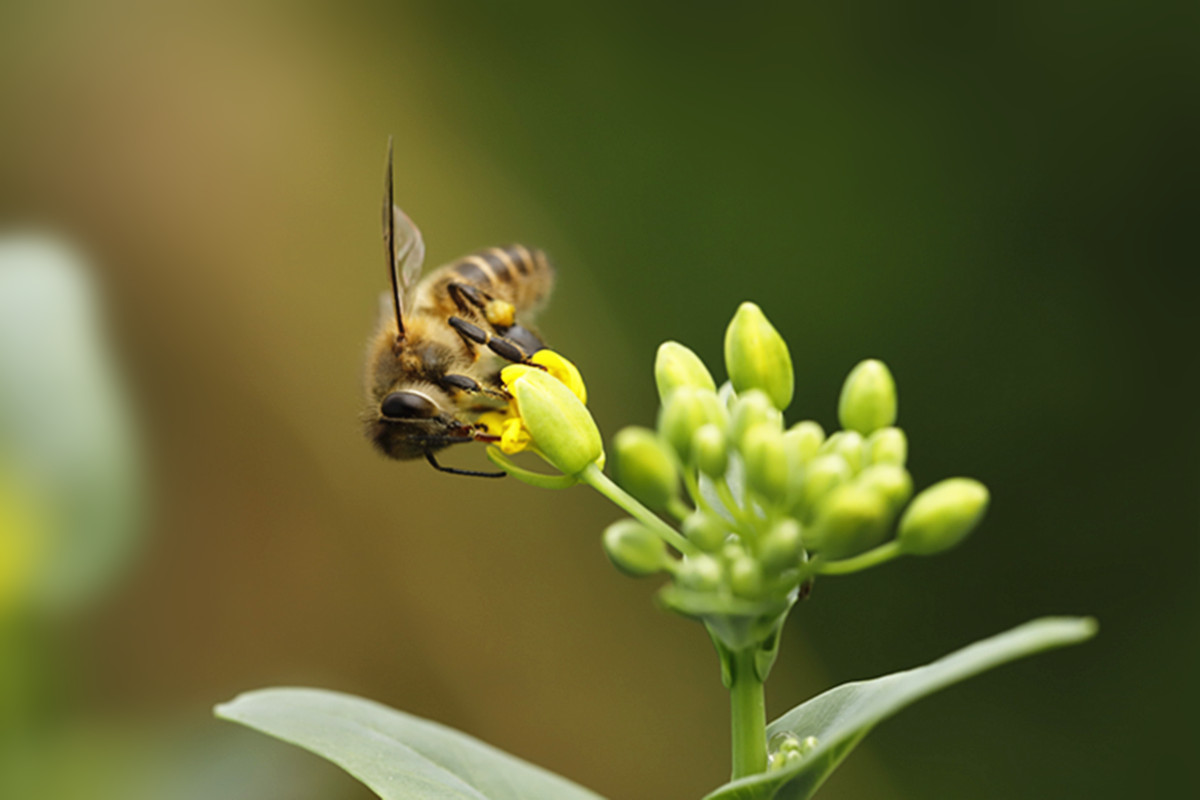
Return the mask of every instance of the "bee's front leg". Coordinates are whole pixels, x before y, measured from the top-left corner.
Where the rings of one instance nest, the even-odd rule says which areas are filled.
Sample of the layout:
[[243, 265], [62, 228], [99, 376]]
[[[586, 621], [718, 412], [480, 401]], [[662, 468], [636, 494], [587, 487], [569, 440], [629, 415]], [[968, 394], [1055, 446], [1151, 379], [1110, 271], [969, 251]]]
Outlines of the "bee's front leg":
[[456, 390], [503, 400], [510, 400], [510, 395], [502, 389], [484, 386], [474, 379], [466, 375], [458, 374], [448, 374], [441, 377], [439, 384], [444, 388], [450, 390]]

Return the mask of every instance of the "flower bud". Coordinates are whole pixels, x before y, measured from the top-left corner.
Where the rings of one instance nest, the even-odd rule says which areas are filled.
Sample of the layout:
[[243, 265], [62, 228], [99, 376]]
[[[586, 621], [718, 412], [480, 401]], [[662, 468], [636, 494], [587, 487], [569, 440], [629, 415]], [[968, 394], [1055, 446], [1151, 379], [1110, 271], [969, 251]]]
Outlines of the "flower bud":
[[759, 424], [750, 429], [743, 438], [741, 449], [745, 470], [746, 484], [767, 500], [782, 501], [787, 495], [789, 474], [788, 461], [784, 446], [783, 434], [771, 424]]
[[764, 569], [769, 573], [777, 574], [798, 565], [802, 549], [802, 534], [800, 524], [793, 519], [786, 517], [781, 519], [771, 527], [763, 537], [760, 544], [759, 557]]
[[783, 416], [765, 393], [757, 389], [752, 389], [737, 396], [730, 410], [730, 439], [736, 446], [740, 446], [743, 438], [748, 430], [759, 424], [766, 424], [782, 431]]
[[868, 436], [864, 444], [864, 451], [868, 464], [894, 464], [898, 466], [904, 466], [906, 462], [908, 449], [907, 438], [902, 429], [894, 427], [886, 427], [877, 430]]
[[816, 521], [806, 536], [806, 545], [829, 559], [840, 559], [860, 554], [882, 542], [886, 536], [890, 517], [887, 499], [878, 491], [855, 482], [841, 485], [829, 494], [820, 504]]
[[725, 543], [729, 530], [729, 524], [724, 520], [714, 515], [697, 510], [685, 518], [682, 523], [682, 530], [686, 538], [702, 550], [709, 552], [717, 551]]
[[747, 555], [747, 549], [740, 540], [736, 538], [730, 538], [725, 541], [720, 550], [720, 558], [728, 565]]
[[898, 535], [902, 549], [908, 554], [931, 555], [948, 549], [958, 544], [981, 521], [989, 502], [989, 492], [981, 482], [967, 478], [952, 478], [941, 481], [918, 494], [901, 518]]
[[717, 478], [725, 474], [728, 464], [728, 454], [726, 445], [725, 436], [717, 425], [710, 423], [702, 426], [694, 433], [692, 444], [692, 453], [694, 461], [701, 472], [712, 478]]
[[607, 556], [618, 569], [628, 575], [635, 577], [647, 576], [661, 571], [667, 566], [669, 558], [665, 543], [650, 529], [638, 521], [631, 519], [624, 519], [613, 523], [603, 532], [603, 545]]
[[770, 398], [777, 409], [784, 410], [790, 404], [794, 389], [793, 367], [786, 343], [757, 305], [745, 301], [739, 307], [726, 331], [724, 351], [727, 372], [733, 386], [739, 393], [755, 388], [763, 390]]
[[657, 352], [654, 369], [656, 383], [661, 402], [665, 403], [669, 396], [675, 389], [686, 386], [716, 391], [715, 383], [709, 371], [700, 358], [686, 346], [673, 341], [668, 341], [660, 345]]
[[803, 471], [798, 491], [793, 492], [794, 498], [791, 510], [805, 520], [811, 519], [822, 499], [838, 486], [850, 479], [851, 473], [849, 466], [841, 455], [832, 453], [817, 455]]
[[747, 555], [743, 555], [730, 563], [729, 571], [730, 581], [730, 587], [734, 594], [749, 599], [755, 599], [762, 595], [764, 588], [763, 570], [761, 564], [755, 559]]
[[726, 425], [726, 413], [714, 391], [690, 387], [679, 387], [672, 392], [661, 409], [659, 421], [659, 432], [671, 445], [685, 464], [691, 464], [692, 439], [699, 428], [707, 424], [714, 424], [723, 431]]
[[826, 453], [835, 453], [841, 455], [846, 461], [852, 473], [857, 473], [863, 465], [863, 453], [864, 439], [857, 431], [849, 430], [837, 431], [829, 437], [821, 447], [819, 452]]
[[659, 510], [666, 508], [671, 499], [675, 497], [678, 489], [678, 477], [673, 455], [668, 446], [652, 431], [643, 427], [630, 426], [619, 432], [613, 442], [616, 459], [615, 474], [618, 483], [634, 497], [652, 509]]
[[825, 439], [825, 432], [819, 424], [811, 420], [807, 420], [795, 424], [785, 432], [785, 445], [794, 467], [809, 462], [814, 458]]
[[896, 514], [908, 501], [912, 494], [912, 478], [904, 468], [891, 464], [880, 464], [867, 467], [855, 478], [855, 482], [879, 492], [886, 500], [890, 515]]
[[843, 386], [839, 401], [839, 421], [844, 429], [857, 431], [865, 436], [881, 428], [893, 425], [897, 415], [897, 394], [893, 377], [884, 363], [873, 358], [861, 362], [852, 369]]
[[695, 591], [711, 592], [720, 588], [722, 577], [722, 568], [720, 562], [711, 555], [699, 554], [684, 557], [679, 563], [675, 571], [676, 580], [680, 586]]
[[508, 385], [537, 449], [548, 462], [567, 475], [577, 475], [604, 455], [601, 437], [593, 418], [579, 398], [562, 381], [541, 370], [530, 369], [517, 377]]

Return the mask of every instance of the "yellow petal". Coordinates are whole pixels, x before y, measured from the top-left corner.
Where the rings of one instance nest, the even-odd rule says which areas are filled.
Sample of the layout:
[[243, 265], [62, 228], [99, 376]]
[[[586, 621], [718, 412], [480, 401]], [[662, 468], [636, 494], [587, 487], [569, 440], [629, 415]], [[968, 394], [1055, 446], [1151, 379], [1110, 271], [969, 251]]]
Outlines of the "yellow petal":
[[556, 352], [547, 349], [543, 349], [534, 354], [530, 360], [547, 368], [547, 371], [570, 389], [580, 401], [586, 404], [586, 388], [580, 373], [573, 363]]
[[488, 434], [495, 436], [500, 436], [502, 432], [505, 421], [509, 418], [509, 414], [503, 411], [496, 410], [483, 413], [477, 418], [477, 423], [484, 426]]
[[520, 419], [515, 418], [504, 421], [499, 447], [503, 452], [510, 455], [523, 451], [528, 447], [531, 441], [531, 435]]

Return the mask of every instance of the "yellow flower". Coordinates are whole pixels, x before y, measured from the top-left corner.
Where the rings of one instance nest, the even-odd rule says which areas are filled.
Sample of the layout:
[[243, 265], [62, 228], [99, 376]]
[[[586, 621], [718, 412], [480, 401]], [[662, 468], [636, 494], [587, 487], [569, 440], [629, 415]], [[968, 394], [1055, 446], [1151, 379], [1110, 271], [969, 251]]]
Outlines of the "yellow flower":
[[501, 371], [501, 381], [512, 396], [505, 409], [485, 413], [477, 420], [493, 436], [498, 437], [499, 450], [508, 455], [531, 449], [567, 475], [575, 475], [604, 456], [599, 432], [585, 406], [586, 389], [578, 369], [569, 361], [553, 351], [541, 349], [529, 361], [546, 369], [524, 364], [512, 365]]
[[[500, 437], [499, 446], [504, 453], [511, 455], [528, 449], [532, 443], [532, 436], [520, 413], [515, 395], [509, 401], [506, 409], [486, 412], [476, 420], [486, 427], [489, 434]], [[561, 381], [582, 403], [586, 403], [586, 389], [579, 371], [574, 364], [559, 354], [548, 349], [541, 349], [529, 359], [533, 363], [545, 367], [545, 372]], [[510, 391], [519, 377], [531, 371], [541, 372], [537, 368], [522, 364], [515, 364], [502, 369], [501, 381]]]

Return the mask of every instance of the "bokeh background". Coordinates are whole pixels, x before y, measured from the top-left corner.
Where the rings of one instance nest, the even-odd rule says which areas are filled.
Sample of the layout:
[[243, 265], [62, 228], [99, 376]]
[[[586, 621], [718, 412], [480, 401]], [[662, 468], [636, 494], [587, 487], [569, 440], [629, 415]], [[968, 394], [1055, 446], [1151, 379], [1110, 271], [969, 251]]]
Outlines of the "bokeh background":
[[[454, 478], [376, 457], [359, 432], [361, 361], [385, 279], [377, 224], [385, 140], [395, 135], [398, 200], [423, 228], [433, 263], [514, 239], [548, 249], [561, 277], [540, 329], [584, 370], [603, 431], [654, 419], [652, 360], [657, 343], [674, 337], [718, 366], [724, 325], [741, 299], [756, 299], [792, 344], [799, 389], [790, 415], [833, 424], [840, 380], [861, 357], [883, 357], [896, 373], [918, 487], [955, 473], [981, 477], [995, 495], [987, 524], [957, 552], [821, 583], [791, 619], [767, 700], [772, 717], [830, 685], [921, 663], [1042, 613], [1096, 614], [1102, 633], [1091, 644], [1016, 664], [921, 703], [876, 731], [823, 790], [829, 798], [1184, 796], [1195, 788], [1184, 681], [1196, 673], [1197, 547], [1194, 290], [1185, 291], [1196, 134], [1195, 4], [1049, 2], [768, 5], [642, 4], [7, 2], [0, 7], [0, 222], [5, 232], [52, 231], [86, 254], [141, 445], [146, 502], [139, 541], [106, 589], [69, 613], [7, 620], [5, 765], [23, 765], [28, 798], [367, 798], [365, 790], [319, 760], [210, 718], [210, 706], [248, 688], [291, 683], [351, 691], [455, 726], [615, 798], [695, 798], [727, 779], [727, 707], [711, 647], [700, 627], [653, 608], [653, 583], [622, 578], [603, 559], [598, 533], [618, 512], [583, 488], [554, 494], [518, 484]], [[476, 467], [482, 455], [464, 450], [446, 460]]]

